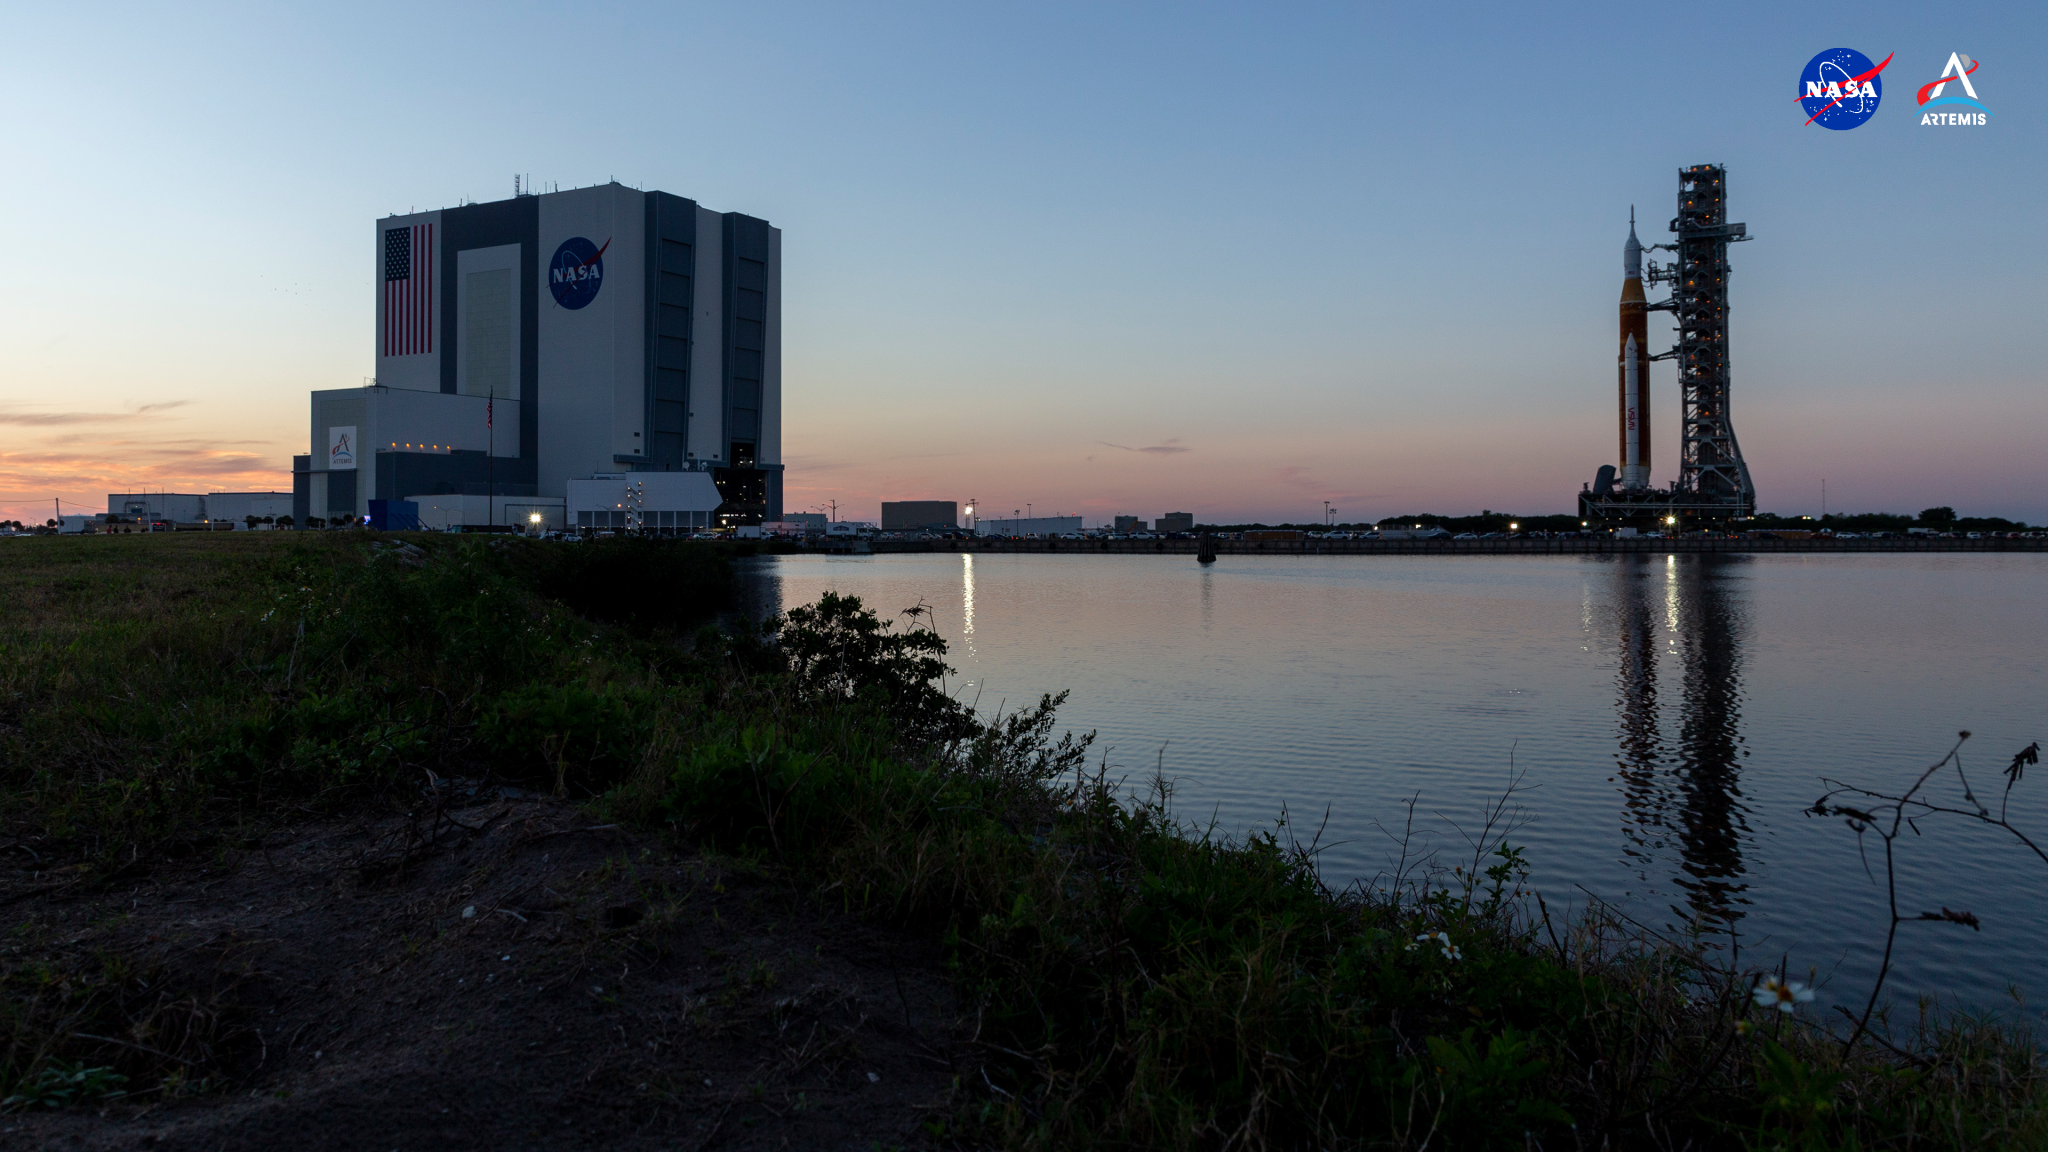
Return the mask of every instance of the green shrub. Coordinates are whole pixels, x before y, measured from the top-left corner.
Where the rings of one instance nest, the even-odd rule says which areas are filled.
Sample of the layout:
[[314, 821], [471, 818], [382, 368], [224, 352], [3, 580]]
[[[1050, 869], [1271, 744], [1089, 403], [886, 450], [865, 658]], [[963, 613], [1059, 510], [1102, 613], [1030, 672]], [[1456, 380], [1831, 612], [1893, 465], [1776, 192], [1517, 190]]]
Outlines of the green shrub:
[[563, 604], [588, 619], [651, 628], [683, 629], [733, 609], [737, 604], [737, 582], [723, 548], [706, 543], [646, 537], [610, 537], [565, 546], [512, 541], [519, 563], [541, 594]]

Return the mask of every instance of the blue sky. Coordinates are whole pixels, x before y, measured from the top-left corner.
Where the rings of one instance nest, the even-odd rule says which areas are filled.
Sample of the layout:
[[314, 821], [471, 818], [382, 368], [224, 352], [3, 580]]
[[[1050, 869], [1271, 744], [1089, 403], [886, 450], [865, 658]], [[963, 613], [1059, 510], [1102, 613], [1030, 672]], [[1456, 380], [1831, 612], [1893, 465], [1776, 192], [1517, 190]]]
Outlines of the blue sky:
[[[1733, 250], [1733, 416], [1767, 510], [1832, 510], [1929, 506], [2048, 521], [2048, 378], [2043, 366], [2044, 111], [2036, 76], [2048, 8], [2015, 4], [1954, 7], [1176, 5], [579, 5], [45, 9], [11, 15], [3, 210], [19, 222], [16, 275], [0, 281], [0, 514], [46, 516], [50, 497], [95, 504], [116, 487], [283, 487], [290, 453], [305, 451], [306, 391], [355, 384], [372, 373], [372, 220], [389, 212], [509, 196], [513, 172], [566, 187], [614, 179], [765, 217], [785, 230], [785, 432], [791, 509], [828, 500], [869, 518], [883, 499], [979, 497], [989, 509], [1314, 520], [1329, 499], [1348, 520], [1415, 511], [1570, 511], [1574, 492], [1613, 454], [1614, 305], [1630, 204], [1646, 244], [1665, 240], [1680, 165], [1727, 163], [1733, 212], [1757, 239]], [[1850, 133], [1801, 125], [1794, 81], [1811, 55], [1842, 45], [1891, 62], [1878, 115]], [[1973, 81], [1994, 117], [1983, 129], [1921, 127], [1912, 100], [1956, 51], [1983, 61]], [[1657, 481], [1671, 477], [1678, 400], [1669, 364], [1655, 367]]]

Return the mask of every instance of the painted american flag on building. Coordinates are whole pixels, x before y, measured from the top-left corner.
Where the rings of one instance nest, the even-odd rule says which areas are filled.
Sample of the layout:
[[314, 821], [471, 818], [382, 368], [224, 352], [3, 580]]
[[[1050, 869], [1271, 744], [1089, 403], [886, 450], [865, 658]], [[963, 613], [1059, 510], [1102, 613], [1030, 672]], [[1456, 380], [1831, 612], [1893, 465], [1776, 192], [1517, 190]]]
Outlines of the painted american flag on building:
[[383, 356], [396, 356], [433, 352], [433, 224], [421, 224], [384, 230], [384, 323]]

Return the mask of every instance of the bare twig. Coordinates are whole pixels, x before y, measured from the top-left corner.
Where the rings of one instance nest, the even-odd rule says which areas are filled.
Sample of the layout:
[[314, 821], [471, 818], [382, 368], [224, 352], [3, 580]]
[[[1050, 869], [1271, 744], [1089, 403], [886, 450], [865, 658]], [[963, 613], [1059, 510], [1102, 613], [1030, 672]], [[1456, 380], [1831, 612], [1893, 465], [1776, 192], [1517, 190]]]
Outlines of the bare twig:
[[[2006, 800], [2028, 765], [2038, 763], [2038, 741], [2019, 752], [2005, 771], [2007, 786], [1996, 816], [1973, 794], [1960, 754], [1971, 733], [1963, 730], [1947, 754], [1924, 770], [1904, 791], [1893, 794], [1822, 778], [1829, 789], [1807, 811], [1808, 816], [1841, 817], [1858, 837], [1860, 853], [1865, 833], [1874, 833], [1882, 843], [1889, 922], [1878, 973], [1864, 1008], [1842, 1048], [1845, 1057], [1865, 1034], [1875, 1035], [1868, 1026], [1891, 970], [1899, 927], [1908, 922], [1951, 923], [1981, 931], [1980, 919], [1972, 912], [1944, 907], [1938, 912], [1900, 913], [1895, 851], [1902, 828], [1920, 836], [1917, 820], [1937, 815], [1957, 816], [2005, 831], [2048, 864], [2048, 851], [2008, 820]], [[1953, 764], [1967, 808], [1938, 803], [1921, 794], [1938, 773]], [[1898, 1049], [1878, 1036], [1887, 1048]]]

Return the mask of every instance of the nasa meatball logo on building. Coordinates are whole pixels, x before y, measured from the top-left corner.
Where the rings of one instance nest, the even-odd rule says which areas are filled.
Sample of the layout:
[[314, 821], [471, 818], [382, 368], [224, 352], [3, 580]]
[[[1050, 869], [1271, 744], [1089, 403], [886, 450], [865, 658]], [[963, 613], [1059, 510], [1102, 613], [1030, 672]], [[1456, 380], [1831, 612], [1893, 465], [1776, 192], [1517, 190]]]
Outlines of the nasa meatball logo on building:
[[[1939, 79], [1920, 88], [1916, 99], [1923, 112], [1919, 122], [1924, 126], [1984, 126], [1990, 115], [1988, 108], [1979, 102], [1970, 78], [1978, 69], [1980, 62], [1958, 53], [1952, 53]], [[1951, 83], [1957, 85], [1960, 93], [1944, 95]]]
[[1861, 126], [1876, 113], [1882, 98], [1881, 72], [1892, 60], [1889, 54], [1882, 63], [1873, 64], [1868, 57], [1852, 49], [1837, 48], [1823, 51], [1811, 59], [1800, 75], [1798, 100], [1807, 115], [1806, 125], [1817, 124], [1830, 130], [1845, 131]]
[[587, 239], [579, 236], [564, 241], [552, 256], [548, 271], [548, 285], [556, 303], [564, 309], [575, 310], [585, 307], [595, 299], [603, 283], [603, 253], [610, 243], [609, 238], [602, 247], [595, 245]]

